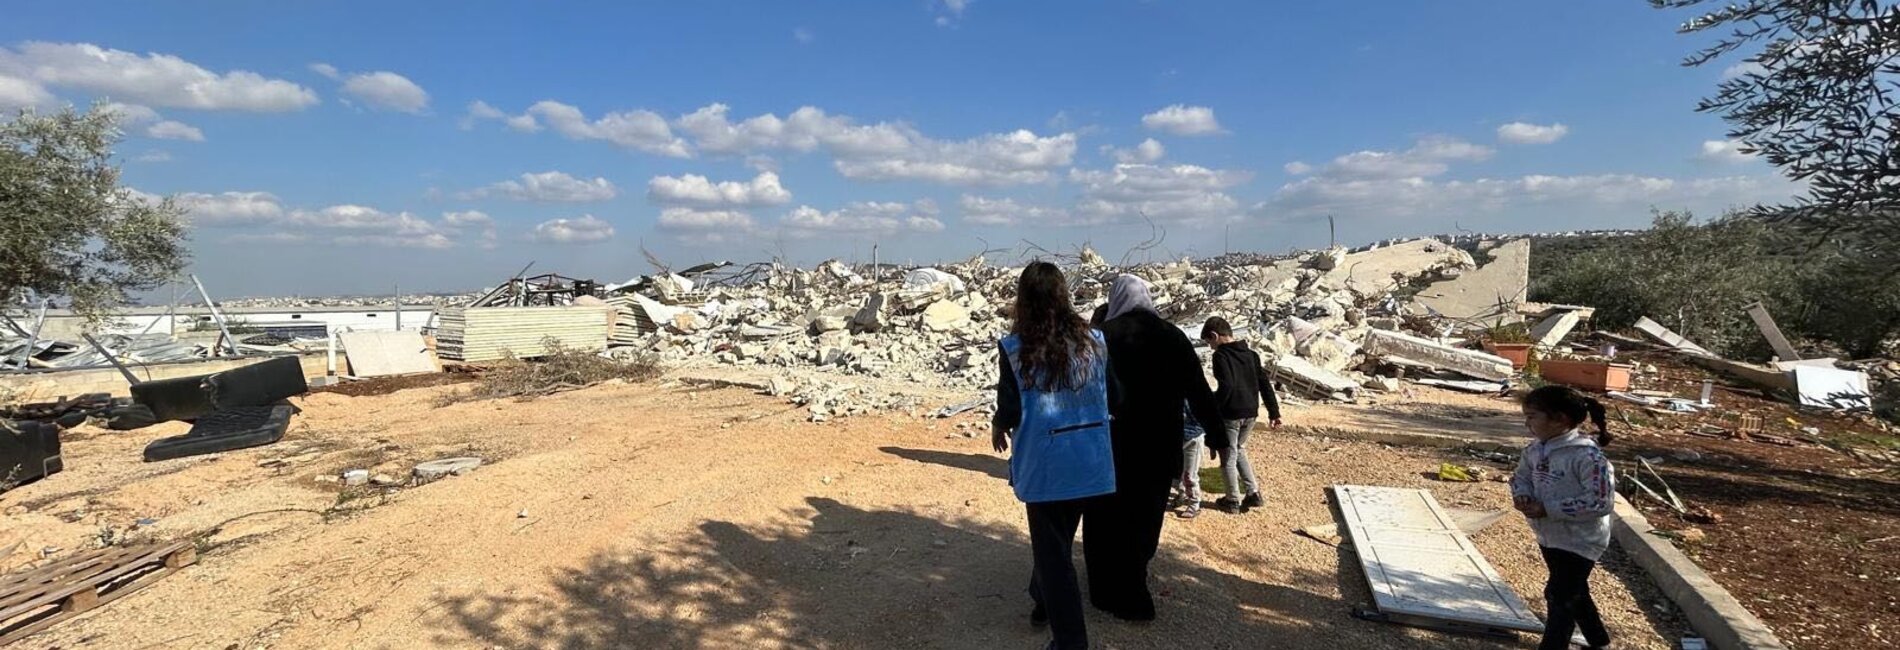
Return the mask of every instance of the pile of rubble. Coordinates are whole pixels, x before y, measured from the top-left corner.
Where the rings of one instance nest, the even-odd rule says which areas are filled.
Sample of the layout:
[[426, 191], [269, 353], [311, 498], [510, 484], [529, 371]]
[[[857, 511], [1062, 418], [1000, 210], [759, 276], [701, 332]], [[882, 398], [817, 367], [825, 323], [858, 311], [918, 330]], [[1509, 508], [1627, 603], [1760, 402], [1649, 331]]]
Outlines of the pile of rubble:
[[[745, 283], [661, 273], [618, 286], [639, 288], [605, 298], [620, 313], [610, 340], [615, 355], [654, 355], [672, 365], [717, 365], [819, 369], [829, 373], [898, 380], [917, 386], [976, 392], [994, 385], [997, 370], [996, 341], [1008, 332], [1006, 314], [1021, 267], [994, 266], [979, 256], [959, 264], [935, 268], [854, 267], [834, 259], [809, 270], [774, 265], [747, 270]], [[1442, 289], [1483, 268], [1470, 253], [1431, 238], [1353, 251], [1337, 248], [1289, 258], [1252, 256], [1115, 267], [1087, 248], [1066, 261], [1078, 309], [1084, 314], [1105, 301], [1108, 286], [1118, 274], [1131, 273], [1149, 281], [1159, 309], [1194, 339], [1206, 317], [1222, 316], [1262, 344], [1284, 383], [1316, 398], [1351, 399], [1362, 387], [1397, 388], [1389, 370], [1397, 362], [1420, 376], [1435, 368], [1479, 380], [1498, 382], [1510, 374], [1510, 362], [1478, 351], [1460, 349], [1436, 339], [1452, 330], [1479, 326], [1472, 313], [1451, 317], [1431, 305]], [[796, 384], [785, 378], [778, 392], [799, 403], [812, 403], [814, 419], [866, 410], [915, 406], [902, 398], [817, 382]], [[1491, 311], [1517, 321], [1528, 274], [1528, 243], [1512, 242], [1523, 248]]]

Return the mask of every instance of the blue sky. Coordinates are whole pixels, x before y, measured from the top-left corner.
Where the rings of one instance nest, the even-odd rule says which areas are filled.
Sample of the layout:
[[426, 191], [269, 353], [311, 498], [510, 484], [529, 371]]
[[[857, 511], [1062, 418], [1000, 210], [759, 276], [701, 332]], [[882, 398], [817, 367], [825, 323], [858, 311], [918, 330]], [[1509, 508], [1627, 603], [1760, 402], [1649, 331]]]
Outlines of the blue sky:
[[1691, 110], [1736, 60], [1690, 69], [1677, 64], [1698, 42], [1673, 32], [1685, 15], [1654, 10], [1639, 0], [1580, 3], [1471, 1], [1351, 3], [933, 0], [862, 2], [516, 3], [111, 3], [76, 1], [15, 6], [0, 27], [0, 106], [112, 103], [128, 123], [120, 151], [127, 184], [148, 195], [173, 195], [192, 208], [194, 268], [219, 295], [273, 295], [469, 289], [498, 281], [533, 260], [536, 269], [613, 281], [649, 271], [640, 246], [673, 263], [841, 257], [933, 262], [1031, 242], [1055, 251], [1090, 243], [1114, 260], [1158, 225], [1168, 233], [1156, 256], [1324, 246], [1331, 214], [1345, 243], [1452, 231], [1521, 232], [1645, 225], [1652, 207], [1715, 214], [1728, 207], [1786, 199], [1796, 190], [1765, 164], [1732, 151], [1720, 120]]

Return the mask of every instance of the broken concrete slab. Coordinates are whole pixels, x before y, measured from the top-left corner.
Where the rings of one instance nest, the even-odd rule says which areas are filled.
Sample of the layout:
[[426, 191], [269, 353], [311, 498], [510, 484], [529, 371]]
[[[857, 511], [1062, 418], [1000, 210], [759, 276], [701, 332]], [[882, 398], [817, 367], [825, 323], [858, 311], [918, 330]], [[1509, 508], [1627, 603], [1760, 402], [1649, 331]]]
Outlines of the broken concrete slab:
[[1302, 393], [1325, 399], [1351, 400], [1358, 389], [1358, 383], [1344, 376], [1317, 366], [1299, 357], [1282, 355], [1274, 358], [1269, 364], [1275, 378], [1299, 389]]
[[1571, 333], [1581, 320], [1581, 316], [1573, 311], [1564, 311], [1545, 318], [1530, 330], [1530, 337], [1536, 349], [1548, 351], [1555, 348], [1567, 336]]
[[1395, 356], [1428, 364], [1434, 367], [1488, 380], [1505, 380], [1513, 375], [1512, 363], [1507, 359], [1479, 351], [1456, 348], [1425, 339], [1397, 332], [1382, 330], [1369, 330], [1362, 348], [1369, 354]]
[[1680, 352], [1709, 357], [1717, 357], [1714, 354], [1690, 341], [1657, 322], [1647, 317], [1641, 317], [1634, 325], [1635, 329], [1655, 340]]
[[1801, 359], [1800, 355], [1786, 338], [1776, 324], [1764, 305], [1760, 302], [1754, 302], [1744, 307], [1744, 309], [1770, 344], [1780, 361], [1797, 361]]
[[942, 300], [929, 305], [924, 311], [922, 317], [922, 326], [929, 330], [941, 332], [954, 331], [968, 326], [971, 321], [967, 310], [951, 301]]
[[1434, 283], [1424, 288], [1414, 299], [1417, 303], [1448, 318], [1456, 320], [1490, 323], [1519, 321], [1518, 308], [1527, 298], [1531, 245], [1529, 239], [1518, 239], [1498, 245], [1489, 251], [1489, 259], [1478, 264], [1476, 269], [1467, 271], [1455, 278]]

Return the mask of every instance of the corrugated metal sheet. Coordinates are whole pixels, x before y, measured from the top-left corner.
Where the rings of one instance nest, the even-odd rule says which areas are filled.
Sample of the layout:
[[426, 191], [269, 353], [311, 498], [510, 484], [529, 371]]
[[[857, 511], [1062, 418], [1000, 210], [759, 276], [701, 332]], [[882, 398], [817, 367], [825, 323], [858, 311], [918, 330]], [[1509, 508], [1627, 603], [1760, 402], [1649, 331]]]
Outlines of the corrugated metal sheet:
[[606, 349], [613, 308], [598, 306], [558, 306], [554, 307], [491, 307], [442, 310], [437, 333], [438, 356], [445, 359], [473, 362], [498, 360], [511, 356], [523, 358], [541, 356], [547, 352], [547, 340], [554, 339], [567, 349], [594, 352]]

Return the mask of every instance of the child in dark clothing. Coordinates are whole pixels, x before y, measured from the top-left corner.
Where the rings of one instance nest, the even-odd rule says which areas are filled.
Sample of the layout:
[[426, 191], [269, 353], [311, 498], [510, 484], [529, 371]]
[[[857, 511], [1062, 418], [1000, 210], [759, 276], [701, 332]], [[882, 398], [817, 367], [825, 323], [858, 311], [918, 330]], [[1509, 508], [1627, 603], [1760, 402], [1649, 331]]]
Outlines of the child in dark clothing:
[[1204, 324], [1200, 337], [1215, 349], [1212, 362], [1217, 388], [1215, 392], [1216, 402], [1225, 424], [1224, 432], [1208, 432], [1207, 446], [1219, 455], [1228, 494], [1216, 503], [1228, 512], [1243, 512], [1265, 504], [1247, 453], [1247, 443], [1263, 402], [1267, 407], [1270, 427], [1277, 428], [1282, 424], [1280, 407], [1274, 388], [1258, 354], [1250, 349], [1245, 342], [1234, 340], [1231, 326], [1224, 318], [1212, 317]]

